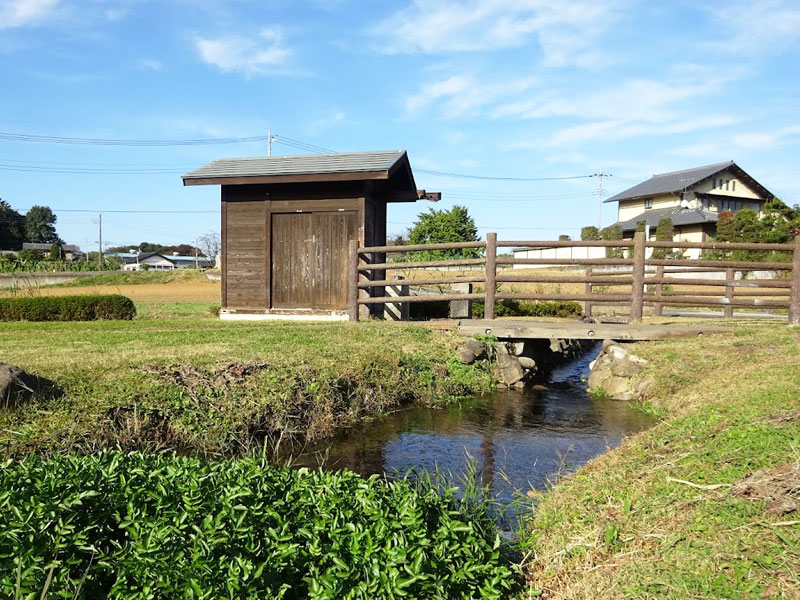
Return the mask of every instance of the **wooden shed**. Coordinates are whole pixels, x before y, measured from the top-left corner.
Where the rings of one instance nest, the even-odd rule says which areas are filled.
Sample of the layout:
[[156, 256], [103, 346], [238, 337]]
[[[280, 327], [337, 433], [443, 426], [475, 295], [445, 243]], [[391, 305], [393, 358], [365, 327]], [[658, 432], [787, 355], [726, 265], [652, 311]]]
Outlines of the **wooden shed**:
[[384, 245], [386, 241], [386, 215], [388, 202], [413, 202], [427, 195], [417, 190], [406, 151], [375, 152], [226, 159], [216, 160], [183, 176], [184, 185], [221, 185], [221, 266], [222, 270], [221, 313], [222, 318], [344, 318], [347, 304], [346, 268], [349, 240], [358, 240], [362, 246]]

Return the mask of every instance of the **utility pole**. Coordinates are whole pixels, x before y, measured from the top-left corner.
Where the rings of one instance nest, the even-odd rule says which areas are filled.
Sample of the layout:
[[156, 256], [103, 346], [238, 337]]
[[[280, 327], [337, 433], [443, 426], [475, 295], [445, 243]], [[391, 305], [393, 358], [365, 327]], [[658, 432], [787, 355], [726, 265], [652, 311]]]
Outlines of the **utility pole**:
[[599, 181], [598, 190], [598, 230], [602, 228], [602, 214], [603, 192], [603, 177], [611, 176], [611, 174], [604, 172], [602, 169], [599, 173], [595, 173], [594, 176], [598, 177]]
[[102, 265], [103, 256], [102, 237], [102, 213], [99, 213], [99, 245], [98, 262], [98, 266]]
[[271, 133], [271, 128], [269, 128], [268, 131], [268, 156], [272, 156], [272, 145], [273, 141], [277, 141], [278, 140], [278, 136], [277, 135], [273, 136]]

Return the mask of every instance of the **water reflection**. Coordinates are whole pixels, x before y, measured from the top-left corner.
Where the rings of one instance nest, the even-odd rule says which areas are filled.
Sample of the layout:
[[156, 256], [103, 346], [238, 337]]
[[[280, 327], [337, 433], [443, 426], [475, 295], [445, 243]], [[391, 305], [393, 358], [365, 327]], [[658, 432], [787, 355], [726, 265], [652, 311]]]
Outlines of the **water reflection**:
[[457, 477], [463, 474], [470, 456], [474, 458], [483, 480], [502, 501], [511, 501], [513, 490], [543, 489], [558, 472], [570, 472], [617, 443], [625, 436], [651, 426], [652, 420], [622, 402], [593, 400], [587, 394], [581, 378], [588, 374], [588, 363], [598, 354], [596, 349], [574, 362], [554, 371], [545, 390], [502, 391], [445, 409], [412, 407], [349, 430], [319, 446], [309, 448], [295, 461], [302, 465], [330, 468], [347, 468], [364, 474], [404, 472], [412, 468], [438, 469]]

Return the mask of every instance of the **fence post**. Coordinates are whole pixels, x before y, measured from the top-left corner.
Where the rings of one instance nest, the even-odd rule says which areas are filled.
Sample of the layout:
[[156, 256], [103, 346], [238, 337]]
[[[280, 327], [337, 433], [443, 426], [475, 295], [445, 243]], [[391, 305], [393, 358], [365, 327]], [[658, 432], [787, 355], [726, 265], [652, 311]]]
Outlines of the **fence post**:
[[793, 254], [793, 266], [791, 278], [791, 290], [789, 314], [789, 326], [800, 326], [800, 234], [795, 239]]
[[630, 320], [633, 324], [641, 322], [643, 314], [643, 303], [646, 241], [644, 232], [638, 232], [634, 234], [633, 267], [632, 273], [633, 279], [631, 299]]
[[495, 317], [495, 301], [496, 279], [496, 263], [497, 233], [487, 233], [486, 240], [485, 286], [484, 315], [484, 319], [493, 320]]
[[[728, 302], [733, 302], [735, 290], [733, 285], [735, 280], [735, 270], [731, 268], [727, 268], [725, 272], [726, 274], [726, 282], [725, 297]], [[727, 304], [724, 308], [724, 318], [733, 318], [733, 305]]]
[[[663, 303], [659, 301], [663, 295], [663, 283], [658, 282], [655, 286], [655, 291], [656, 301], [654, 305], [654, 314], [659, 317], [663, 316]], [[664, 276], [664, 266], [656, 266], [656, 278], [661, 280]]]
[[348, 265], [347, 272], [349, 284], [348, 295], [348, 304], [349, 322], [358, 322], [359, 310], [358, 302], [359, 294], [359, 290], [358, 286], [359, 280], [359, 240], [350, 240], [349, 244]]
[[[591, 317], [593, 308], [591, 301], [587, 300], [584, 304], [584, 313], [586, 317]], [[585, 285], [585, 294], [589, 296], [592, 292], [592, 283], [589, 281], [587, 281]], [[585, 270], [585, 277], [589, 280], [591, 279], [593, 273], [593, 269], [590, 265]]]

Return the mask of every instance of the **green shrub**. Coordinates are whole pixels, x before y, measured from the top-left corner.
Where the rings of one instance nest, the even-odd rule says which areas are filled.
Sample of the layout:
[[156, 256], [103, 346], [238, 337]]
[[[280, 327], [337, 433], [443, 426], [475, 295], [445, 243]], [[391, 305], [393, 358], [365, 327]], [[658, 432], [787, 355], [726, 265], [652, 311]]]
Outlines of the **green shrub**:
[[366, 479], [349, 471], [329, 472], [275, 468], [256, 458], [215, 462], [167, 455], [113, 451], [93, 456], [70, 456], [0, 465], [0, 597], [118, 598], [248, 598], [506, 598], [521, 590], [511, 568], [504, 563], [493, 519], [478, 505], [457, 500], [453, 492], [419, 488], [405, 480], [387, 483], [377, 476]]
[[[583, 315], [583, 309], [580, 303], [568, 301], [543, 301], [531, 302], [512, 300], [497, 301], [495, 307], [495, 313], [497, 317], [527, 316], [546, 317], [574, 317]], [[444, 319], [449, 317], [449, 301], [431, 301], [411, 304], [410, 316], [412, 320]], [[485, 311], [484, 303], [480, 301], [472, 301], [473, 318], [483, 318]]]
[[25, 297], [0, 299], [0, 321], [86, 321], [111, 319], [118, 320], [132, 320], [136, 314], [135, 306], [131, 299], [121, 295], [76, 295], [74, 296]]
[[[580, 303], [568, 301], [545, 301], [529, 302], [513, 300], [504, 300], [496, 302], [494, 314], [498, 317], [507, 316], [554, 317], [571, 317], [580, 316], [584, 313]], [[483, 302], [473, 302], [473, 316], [480, 319], [484, 316], [485, 307]]]

